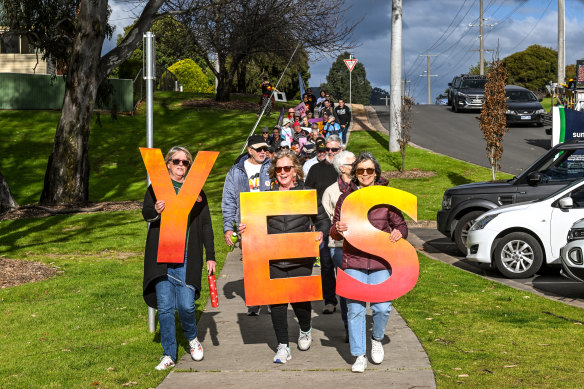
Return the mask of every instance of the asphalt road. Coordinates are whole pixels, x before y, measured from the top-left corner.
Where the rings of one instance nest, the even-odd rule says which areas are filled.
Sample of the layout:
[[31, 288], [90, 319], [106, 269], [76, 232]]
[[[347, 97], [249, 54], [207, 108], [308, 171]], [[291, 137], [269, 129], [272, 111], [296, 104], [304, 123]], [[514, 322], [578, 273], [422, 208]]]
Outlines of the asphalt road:
[[[490, 168], [489, 162], [486, 156], [486, 144], [479, 127], [478, 117], [479, 111], [456, 113], [452, 112], [449, 107], [436, 105], [415, 105], [413, 111], [413, 124], [411, 132], [411, 141], [415, 144], [442, 154], [485, 167]], [[504, 151], [501, 163], [501, 171], [516, 175], [520, 173], [551, 147], [550, 136], [545, 134], [545, 127], [523, 126], [514, 126], [504, 135], [503, 142]], [[379, 118], [387, 130], [389, 126], [389, 108], [384, 106], [374, 106]]]
[[[416, 105], [414, 108], [413, 125], [410, 133], [412, 142], [424, 148], [468, 162], [490, 168], [485, 152], [485, 142], [480, 131], [477, 117], [480, 112], [453, 113], [448, 107], [435, 105]], [[526, 279], [512, 280], [506, 278], [488, 265], [471, 262], [459, 255], [454, 243], [435, 229], [414, 229], [413, 232], [424, 241], [424, 251], [452, 265], [519, 289], [528, 291], [584, 308], [584, 284], [567, 279], [559, 274], [559, 267], [546, 268], [534, 276]], [[503, 171], [517, 176], [527, 167], [550, 148], [550, 136], [545, 134], [545, 127], [530, 127], [513, 126], [503, 139], [504, 151], [501, 163]], [[389, 125], [389, 109], [383, 106], [375, 106], [376, 111], [383, 125], [388, 129]]]

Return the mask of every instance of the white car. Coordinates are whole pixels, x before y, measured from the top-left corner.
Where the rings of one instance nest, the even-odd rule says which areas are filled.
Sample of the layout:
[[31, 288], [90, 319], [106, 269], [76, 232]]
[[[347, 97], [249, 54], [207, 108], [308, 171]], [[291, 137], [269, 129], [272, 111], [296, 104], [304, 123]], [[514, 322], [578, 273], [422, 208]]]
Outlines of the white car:
[[561, 263], [562, 267], [561, 274], [568, 278], [584, 283], [584, 219], [580, 219], [574, 223], [568, 233], [567, 238], [568, 243], [561, 249]]
[[584, 179], [576, 181], [541, 200], [500, 207], [489, 211], [481, 215], [470, 228], [466, 243], [468, 252], [466, 258], [473, 261], [492, 264], [505, 276], [509, 278], [526, 278], [531, 276], [540, 269], [545, 260], [546, 264], [559, 263], [560, 249], [566, 244], [568, 232], [573, 223], [580, 219], [584, 218]]

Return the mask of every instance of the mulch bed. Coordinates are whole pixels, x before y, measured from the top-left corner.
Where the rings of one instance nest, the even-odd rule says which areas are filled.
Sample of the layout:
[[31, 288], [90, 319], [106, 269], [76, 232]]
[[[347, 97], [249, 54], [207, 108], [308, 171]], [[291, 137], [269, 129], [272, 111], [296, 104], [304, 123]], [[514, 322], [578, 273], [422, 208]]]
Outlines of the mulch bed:
[[407, 170], [403, 172], [399, 171], [391, 171], [381, 172], [381, 176], [389, 180], [399, 178], [409, 179], [426, 178], [436, 176], [436, 172], [432, 171], [426, 171], [415, 169]]
[[37, 282], [52, 277], [61, 272], [61, 271], [57, 269], [38, 262], [18, 260], [0, 257], [0, 289], [3, 289], [31, 282]]
[[92, 203], [81, 206], [50, 206], [28, 205], [22, 206], [16, 209], [6, 212], [0, 214], [0, 221], [29, 218], [39, 218], [61, 214], [83, 213], [106, 212], [137, 210], [142, 208], [142, 202], [136, 201], [123, 201], [119, 202], [108, 202]]

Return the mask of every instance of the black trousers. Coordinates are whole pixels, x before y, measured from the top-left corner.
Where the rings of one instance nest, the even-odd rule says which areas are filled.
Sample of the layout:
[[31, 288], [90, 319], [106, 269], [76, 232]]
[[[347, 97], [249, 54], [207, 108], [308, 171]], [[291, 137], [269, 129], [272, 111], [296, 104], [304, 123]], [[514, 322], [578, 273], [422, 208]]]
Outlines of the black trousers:
[[[288, 303], [276, 304], [270, 306], [271, 310], [271, 318], [276, 337], [279, 344], [289, 344], [287, 315]], [[293, 267], [281, 268], [274, 265], [270, 265], [270, 276], [272, 279], [293, 277], [308, 276], [312, 275], [312, 263], [298, 265]], [[300, 329], [305, 332], [311, 330], [311, 301], [291, 303], [293, 309], [299, 323]]]
[[324, 303], [327, 304], [337, 305], [336, 290], [336, 268], [332, 260], [330, 253], [330, 249], [328, 246], [329, 235], [327, 231], [326, 233], [323, 233], [323, 239], [319, 250], [320, 254], [321, 272], [321, 279]]

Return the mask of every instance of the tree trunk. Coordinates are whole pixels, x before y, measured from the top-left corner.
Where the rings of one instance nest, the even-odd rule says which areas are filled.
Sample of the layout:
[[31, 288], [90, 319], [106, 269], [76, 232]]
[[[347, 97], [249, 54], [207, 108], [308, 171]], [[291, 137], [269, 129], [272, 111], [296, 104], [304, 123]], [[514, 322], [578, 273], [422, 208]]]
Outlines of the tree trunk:
[[246, 76], [247, 64], [244, 62], [242, 62], [238, 69], [237, 74], [237, 79], [238, 85], [237, 83], [238, 92], [243, 94], [247, 93], [246, 86]]
[[89, 199], [89, 143], [90, 125], [99, 83], [99, 79], [97, 73], [101, 51], [106, 32], [105, 27], [107, 23], [107, 0], [93, 0], [81, 2], [76, 33], [68, 68], [66, 80], [65, 95], [60, 120], [57, 127], [53, 149], [49, 159], [45, 177], [43, 190], [40, 200], [40, 204], [80, 204], [87, 203]]
[[17, 203], [14, 199], [7, 182], [6, 181], [1, 172], [0, 173], [0, 211], [3, 211], [15, 208], [19, 207]]

